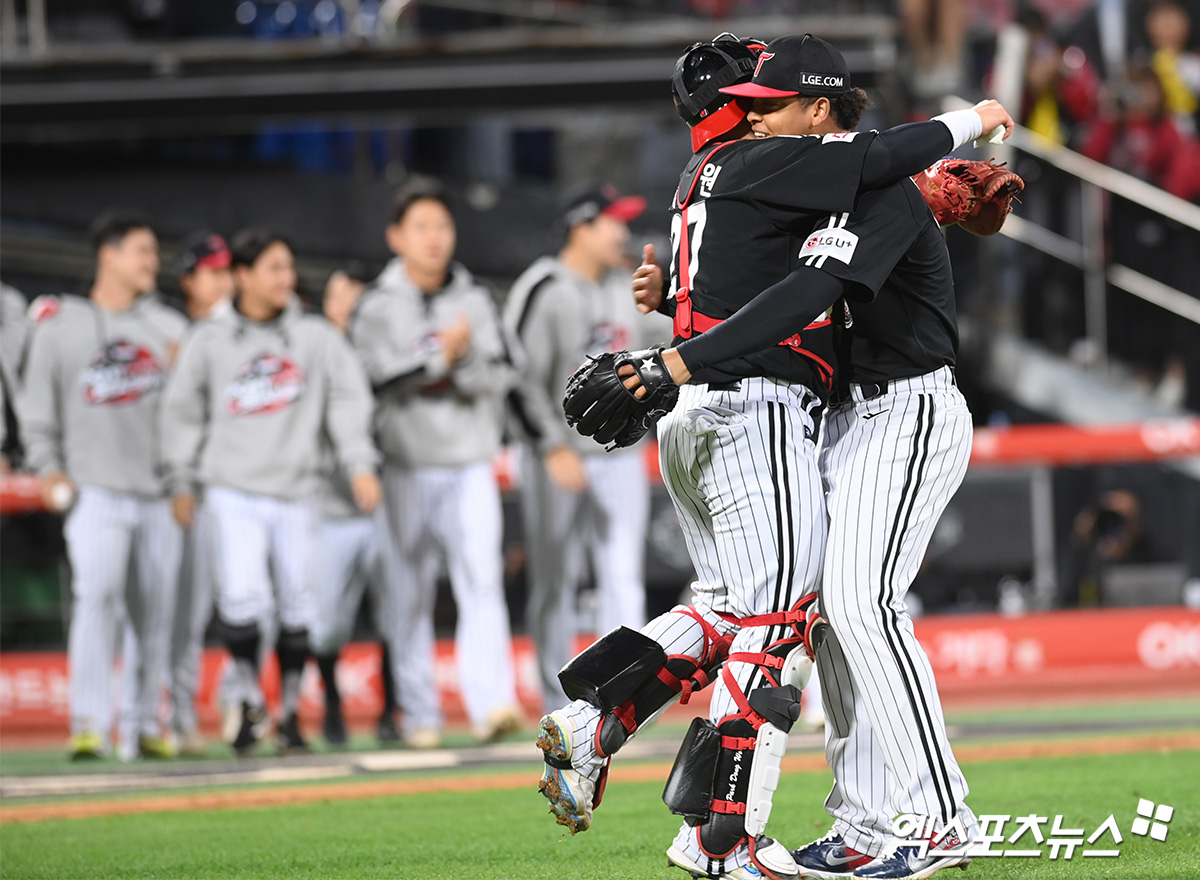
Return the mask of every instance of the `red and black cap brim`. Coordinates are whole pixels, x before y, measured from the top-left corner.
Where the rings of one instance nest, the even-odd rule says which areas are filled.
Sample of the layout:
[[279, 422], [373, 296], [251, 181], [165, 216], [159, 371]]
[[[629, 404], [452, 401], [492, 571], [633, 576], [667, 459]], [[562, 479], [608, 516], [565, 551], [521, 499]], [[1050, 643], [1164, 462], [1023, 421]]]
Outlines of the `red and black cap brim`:
[[744, 97], [759, 98], [790, 97], [800, 95], [799, 91], [790, 91], [771, 88], [750, 82], [725, 87], [720, 89], [721, 93]]
[[620, 197], [603, 208], [599, 213], [606, 216], [625, 222], [630, 222], [643, 214], [647, 206], [647, 201], [643, 196], [630, 195]]

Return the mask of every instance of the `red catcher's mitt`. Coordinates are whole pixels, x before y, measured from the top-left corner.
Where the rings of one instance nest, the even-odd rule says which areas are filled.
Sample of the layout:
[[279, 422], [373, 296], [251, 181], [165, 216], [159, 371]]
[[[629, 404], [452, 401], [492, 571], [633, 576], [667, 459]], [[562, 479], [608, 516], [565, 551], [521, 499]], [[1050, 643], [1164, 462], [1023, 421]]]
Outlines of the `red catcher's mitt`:
[[956, 223], [975, 235], [992, 235], [1000, 230], [1008, 213], [1012, 210], [1012, 202], [1024, 187], [1024, 182], [1017, 174], [992, 161], [985, 162], [946, 158], [913, 178], [940, 225], [944, 227]]

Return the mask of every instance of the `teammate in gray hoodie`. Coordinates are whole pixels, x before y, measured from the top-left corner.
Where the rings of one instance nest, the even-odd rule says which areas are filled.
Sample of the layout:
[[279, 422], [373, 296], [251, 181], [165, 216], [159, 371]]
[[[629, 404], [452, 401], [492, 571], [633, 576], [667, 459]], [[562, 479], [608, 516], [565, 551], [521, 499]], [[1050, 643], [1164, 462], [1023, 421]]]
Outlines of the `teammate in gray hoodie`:
[[597, 601], [596, 631], [602, 634], [622, 625], [637, 629], [645, 623], [645, 539], [650, 510], [650, 490], [643, 445], [611, 452], [566, 426], [561, 403], [570, 376], [589, 356], [670, 341], [671, 322], [659, 314], [641, 315], [630, 295], [630, 278], [624, 248], [629, 236], [627, 222], [642, 214], [646, 200], [636, 196], [620, 196], [611, 186], [579, 192], [567, 202], [563, 216], [564, 244], [556, 256], [539, 258], [515, 281], [506, 303], [505, 324], [519, 342], [527, 379], [523, 392], [527, 418], [522, 422], [533, 435], [522, 451], [520, 479], [530, 591], [525, 621], [537, 651], [543, 703], [548, 713], [565, 699], [557, 673], [574, 654], [576, 592], [584, 573], [582, 563], [591, 558]]
[[399, 590], [398, 613], [390, 634], [401, 708], [406, 714], [405, 740], [412, 746], [436, 746], [442, 722], [435, 684], [433, 613], [439, 554], [446, 558], [458, 611], [456, 642], [459, 688], [478, 739], [493, 739], [519, 724], [501, 560], [502, 514], [492, 460], [499, 450], [505, 396], [515, 383], [515, 372], [508, 362], [494, 299], [461, 265], [451, 263], [455, 242], [455, 224], [445, 197], [434, 188], [403, 190], [397, 201], [386, 239], [396, 256], [362, 299], [349, 331], [377, 394], [376, 428], [384, 460], [385, 499], [395, 544]]
[[218, 611], [247, 699], [242, 706], [242, 725], [232, 745], [240, 754], [249, 751], [264, 734], [267, 721], [258, 676], [259, 619], [270, 609], [273, 579], [280, 632], [277, 647], [283, 687], [279, 743], [286, 752], [307, 749], [296, 720], [301, 672], [308, 653], [308, 632], [314, 612], [321, 432], [327, 433], [360, 507], [369, 513], [378, 503], [381, 491], [375, 473], [376, 453], [370, 437], [371, 395], [362, 369], [342, 336], [321, 317], [303, 314], [292, 292], [296, 281], [291, 247], [279, 235], [252, 228], [239, 233], [230, 244], [238, 294], [234, 309], [199, 324], [187, 337], [167, 392], [162, 417], [164, 451], [175, 513], [181, 524], [190, 525], [194, 516], [194, 493], [198, 484], [204, 486]]
[[21, 410], [28, 465], [41, 476], [43, 498], [49, 510], [69, 510], [64, 530], [73, 576], [69, 647], [72, 755], [90, 758], [108, 752], [113, 712], [111, 685], [114, 640], [129, 591], [128, 608], [141, 659], [137, 698], [132, 702], [138, 717], [122, 721], [123, 736], [138, 741], [124, 743], [123, 756], [170, 754], [156, 717], [168, 667], [170, 624], [179, 569], [182, 535], [171, 516], [159, 459], [157, 420], [161, 393], [186, 323], [183, 316], [160, 304], [152, 295], [159, 267], [157, 240], [147, 221], [136, 215], [112, 212], [101, 216], [91, 227], [96, 250], [96, 277], [88, 298], [67, 296], [55, 301], [32, 331]]

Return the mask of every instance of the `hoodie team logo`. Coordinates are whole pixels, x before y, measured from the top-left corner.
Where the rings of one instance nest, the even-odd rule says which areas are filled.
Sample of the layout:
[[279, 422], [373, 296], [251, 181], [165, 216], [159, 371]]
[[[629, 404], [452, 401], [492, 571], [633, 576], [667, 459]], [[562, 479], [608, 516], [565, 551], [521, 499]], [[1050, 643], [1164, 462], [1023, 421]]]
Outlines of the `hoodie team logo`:
[[300, 398], [305, 388], [305, 374], [299, 366], [284, 356], [267, 354], [261, 354], [240, 370], [226, 392], [231, 414], [237, 416], [261, 414], [276, 412], [285, 408]]
[[93, 405], [120, 405], [136, 402], [146, 395], [160, 390], [164, 382], [165, 372], [162, 364], [148, 348], [126, 341], [117, 341], [108, 344], [94, 356], [80, 378], [85, 403]]
[[607, 322], [601, 322], [592, 326], [586, 349], [586, 353], [591, 356], [597, 356], [603, 353], [622, 351], [630, 348], [630, 335], [627, 328], [618, 324]]

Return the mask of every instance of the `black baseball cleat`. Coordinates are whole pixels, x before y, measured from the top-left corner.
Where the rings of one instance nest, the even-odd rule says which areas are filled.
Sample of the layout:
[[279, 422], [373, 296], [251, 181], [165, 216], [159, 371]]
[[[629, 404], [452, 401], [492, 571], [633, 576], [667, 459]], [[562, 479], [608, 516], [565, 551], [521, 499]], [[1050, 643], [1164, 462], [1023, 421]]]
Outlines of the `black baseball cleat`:
[[252, 707], [248, 702], [243, 702], [241, 710], [241, 723], [236, 736], [231, 745], [236, 754], [240, 757], [248, 755], [262, 739], [266, 732], [269, 720], [264, 709], [260, 707]]
[[400, 741], [400, 734], [395, 721], [395, 715], [394, 710], [385, 710], [378, 720], [377, 727], [377, 738], [380, 743], [395, 743]]
[[307, 742], [303, 737], [299, 728], [298, 717], [294, 714], [290, 714], [280, 723], [277, 732], [277, 747], [285, 754], [309, 754], [311, 750]]
[[343, 716], [339, 707], [333, 707], [327, 706], [323, 724], [323, 738], [330, 746], [341, 746], [346, 744], [348, 740], [347, 732]]

